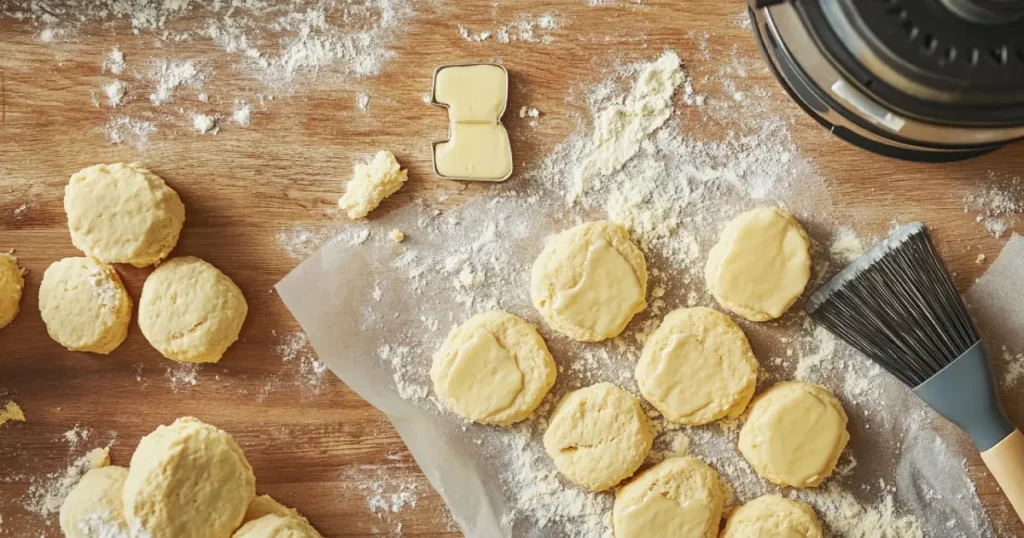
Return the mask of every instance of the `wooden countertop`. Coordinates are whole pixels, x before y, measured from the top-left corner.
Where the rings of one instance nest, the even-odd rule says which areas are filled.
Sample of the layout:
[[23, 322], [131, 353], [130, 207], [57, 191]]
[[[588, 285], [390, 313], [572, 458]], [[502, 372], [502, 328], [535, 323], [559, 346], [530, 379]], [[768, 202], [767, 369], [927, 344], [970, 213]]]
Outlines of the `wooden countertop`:
[[[299, 381], [301, 360], [283, 361], [278, 347], [298, 328], [271, 287], [299, 262], [283, 249], [276, 236], [299, 225], [315, 230], [345, 225], [333, 209], [355, 160], [384, 147], [392, 150], [409, 169], [410, 183], [382, 206], [382, 211], [422, 198], [441, 207], [484, 193], [486, 185], [447, 182], [432, 177], [428, 141], [444, 137], [444, 112], [420, 106], [435, 66], [455, 61], [500, 59], [514, 74], [506, 123], [512, 135], [518, 170], [528, 169], [574, 129], [573, 113], [586, 115], [585, 103], [566, 103], [568, 89], [598, 81], [608, 59], [651, 59], [667, 47], [681, 54], [701, 91], [720, 92], [713, 77], [729, 54], [756, 60], [759, 54], [749, 29], [741, 27], [741, 3], [706, 0], [607, 3], [526, 1], [497, 5], [488, 0], [472, 0], [453, 6], [421, 1], [390, 47], [396, 53], [377, 76], [334, 81], [308, 77], [254, 109], [251, 128], [226, 127], [216, 136], [197, 134], [176, 108], [202, 109], [194, 91], [181, 91], [162, 117], [141, 94], [116, 111], [90, 105], [91, 95], [113, 78], [99, 70], [103, 55], [118, 45], [132, 67], [168, 56], [198, 58], [217, 73], [202, 86], [218, 110], [229, 109], [232, 97], [261, 91], [259, 82], [232, 70], [237, 57], [200, 38], [157, 46], [152, 30], [134, 36], [126, 19], [85, 25], [64, 43], [40, 43], [38, 25], [0, 17], [0, 249], [14, 248], [28, 274], [21, 315], [0, 333], [0, 403], [11, 397], [23, 407], [29, 421], [0, 427], [0, 536], [57, 535], [60, 530], [21, 508], [31, 482], [63, 469], [87, 448], [110, 443], [113, 462], [126, 465], [139, 437], [179, 416], [194, 414], [234, 434], [256, 471], [260, 490], [302, 510], [327, 537], [402, 536], [423, 538], [461, 535], [385, 417], [329, 375], [318, 391]], [[110, 356], [70, 353], [49, 339], [38, 314], [37, 293], [43, 271], [54, 259], [81, 254], [71, 244], [62, 207], [63, 188], [72, 173], [93, 163], [140, 161], [174, 185], [187, 206], [187, 223], [175, 253], [201, 256], [235, 279], [249, 300], [250, 313], [241, 337], [220, 363], [201, 368], [195, 385], [170, 383], [168, 369], [174, 366], [151, 349], [134, 324], [125, 343]], [[739, 90], [760, 90], [793, 120], [792, 132], [803, 154], [812, 159], [841, 208], [835, 219], [855, 222], [859, 233], [883, 234], [895, 217], [929, 222], [962, 290], [986, 269], [1008, 236], [996, 240], [964, 207], [964, 193], [990, 183], [1004, 186], [1024, 169], [1024, 154], [1018, 145], [969, 162], [941, 165], [902, 163], [874, 156], [835, 140], [792, 104], [770, 76], [759, 70], [739, 81]], [[553, 13], [560, 23], [551, 43], [468, 41], [459, 36], [459, 23], [476, 32], [510, 21], [518, 13]], [[976, 457], [969, 458], [970, 471], [998, 529], [1007, 536], [1024, 534], [1024, 530]], [[158, 127], [146, 147], [110, 144], [102, 127], [117, 114], [154, 117]], [[365, 483], [377, 478], [385, 495], [405, 484], [415, 490], [419, 500], [397, 513], [369, 510]], [[131, 295], [137, 299], [147, 270], [119, 267]], [[545, 116], [534, 130], [514, 113], [523, 105], [537, 106]], [[1024, 424], [1024, 397], [1019, 390], [1006, 396], [1012, 415]], [[92, 433], [73, 450], [62, 433], [77, 426]], [[365, 112], [356, 106], [357, 92], [369, 92], [372, 101]], [[960, 444], [967, 441], [950, 426], [945, 433]], [[987, 263], [975, 263], [979, 252], [988, 255]]]

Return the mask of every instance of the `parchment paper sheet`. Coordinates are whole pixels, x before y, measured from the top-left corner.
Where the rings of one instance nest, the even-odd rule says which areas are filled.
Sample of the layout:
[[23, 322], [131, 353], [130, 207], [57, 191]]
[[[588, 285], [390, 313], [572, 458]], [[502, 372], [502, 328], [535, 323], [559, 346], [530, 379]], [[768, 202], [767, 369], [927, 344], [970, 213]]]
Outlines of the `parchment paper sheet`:
[[[508, 483], [509, 432], [502, 429], [469, 424], [442, 409], [432, 397], [428, 375], [430, 357], [451, 326], [495, 304], [537, 325], [560, 365], [559, 380], [550, 398], [553, 402], [566, 391], [607, 379], [634, 391], [631, 360], [616, 351], [593, 353], [546, 330], [528, 302], [528, 269], [543, 245], [541, 238], [569, 225], [555, 222], [564, 216], [544, 213], [529, 199], [508, 196], [500, 200], [475, 200], [444, 214], [414, 205], [376, 217], [371, 224], [356, 224], [300, 265], [277, 285], [278, 293], [308, 335], [318, 355], [343, 382], [388, 415], [433, 486], [440, 492], [465, 535], [472, 538], [590, 536], [574, 530], [573, 522], [538, 520], [516, 509], [518, 491]], [[849, 356], [847, 368], [822, 381], [843, 397], [851, 416], [852, 451], [859, 463], [848, 476], [832, 478], [864, 503], [877, 503], [881, 494], [892, 494], [898, 513], [914, 515], [928, 537], [995, 537], [961, 462], [964, 454], [939, 438], [927, 425], [936, 418], [909, 390], [844, 347], [836, 356]], [[1014, 235], [998, 260], [968, 295], [986, 335], [1020, 335], [1024, 311], [1021, 288], [1024, 277], [1024, 240]], [[734, 448], [736, 431], [694, 430], [692, 454], [719, 461], [738, 461], [733, 468], [753, 476]], [[842, 390], [844, 376], [867, 375], [881, 388], [851, 403]], [[774, 489], [758, 479], [733, 479], [739, 503]], [[765, 334], [774, 330], [744, 324], [763, 366], [773, 349]], [[379, 357], [383, 345], [404, 347], [408, 356], [398, 367]], [[792, 375], [791, 367], [782, 371], [766, 370], [760, 389]], [[569, 365], [587, 356], [600, 372], [576, 371]], [[394, 244], [385, 234], [396, 227], [409, 234], [406, 243]], [[414, 395], [399, 396], [399, 381], [415, 387]], [[486, 275], [485, 285], [464, 278], [466, 267], [472, 275]]]

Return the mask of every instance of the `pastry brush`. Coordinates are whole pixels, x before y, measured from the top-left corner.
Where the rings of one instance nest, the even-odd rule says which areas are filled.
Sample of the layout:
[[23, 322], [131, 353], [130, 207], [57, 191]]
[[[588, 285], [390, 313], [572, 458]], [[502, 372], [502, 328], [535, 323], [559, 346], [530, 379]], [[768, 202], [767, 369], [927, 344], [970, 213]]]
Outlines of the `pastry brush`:
[[810, 297], [806, 309], [811, 318], [867, 356], [903, 382], [936, 411], [965, 431], [980, 450], [982, 458], [1019, 515], [1024, 520], [1024, 436], [1009, 420], [1001, 404], [980, 337], [923, 224], [913, 223], [899, 229], [846, 268]]

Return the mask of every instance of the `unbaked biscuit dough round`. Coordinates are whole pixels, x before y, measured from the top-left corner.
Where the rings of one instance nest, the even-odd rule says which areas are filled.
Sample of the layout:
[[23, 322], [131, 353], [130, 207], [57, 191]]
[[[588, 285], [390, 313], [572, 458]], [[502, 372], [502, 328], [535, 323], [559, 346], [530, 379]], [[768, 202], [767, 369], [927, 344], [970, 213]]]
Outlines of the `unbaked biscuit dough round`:
[[86, 168], [72, 176], [65, 190], [64, 206], [67, 216], [73, 244], [87, 255], [105, 263], [127, 263], [140, 267], [158, 263], [167, 256], [176, 244], [185, 218], [185, 209], [177, 193], [160, 178], [138, 163], [126, 164], [118, 163], [109, 165], [100, 164]]
[[739, 215], [726, 226], [718, 241], [710, 251], [705, 270], [705, 279], [710, 291], [722, 306], [752, 321], [766, 321], [780, 317], [802, 294], [810, 277], [811, 265], [808, 236], [802, 227], [791, 214], [776, 208], [760, 208]]
[[620, 334], [635, 314], [641, 312], [646, 306], [647, 271], [644, 255], [631, 241], [625, 228], [612, 222], [598, 221], [583, 224], [558, 234], [545, 247], [533, 265], [531, 284], [531, 297], [534, 304], [548, 323], [557, 331], [575, 340], [592, 342], [614, 337]]
[[721, 479], [716, 471], [699, 459], [691, 457], [677, 457], [668, 459], [643, 472], [616, 492], [613, 514], [614, 533], [616, 538], [717, 538], [726, 495]]
[[24, 287], [24, 270], [18, 266], [17, 260], [13, 254], [5, 253], [0, 253], [0, 330], [12, 322], [19, 312], [21, 299]]
[[540, 404], [556, 380], [556, 365], [543, 340], [534, 328], [522, 319], [502, 311], [490, 311], [476, 315], [451, 331], [441, 347], [434, 355], [430, 373], [435, 390], [448, 408], [467, 419], [482, 423], [507, 425], [526, 419]]
[[729, 516], [721, 538], [823, 538], [823, 531], [818, 518], [813, 509], [805, 503], [788, 499], [776, 494], [763, 496], [745, 504], [736, 510]]
[[633, 395], [610, 383], [600, 383], [566, 394], [552, 412], [543, 440], [545, 448], [561, 473], [576, 484], [594, 491], [602, 491], [612, 487], [633, 474], [643, 462], [652, 445], [653, 435], [650, 425], [638, 401]]
[[739, 434], [739, 450], [759, 475], [778, 485], [797, 487], [813, 487], [824, 481], [833, 471], [850, 437], [847, 428], [848, 418], [839, 400], [827, 388], [800, 381], [777, 383], [751, 403], [749, 415]]
[[267, 495], [254, 498], [247, 511], [242, 526], [233, 534], [231, 538], [322, 538], [319, 532], [309, 524], [308, 520], [296, 511], [281, 504]]
[[669, 420], [680, 424], [695, 425], [705, 424], [724, 417], [736, 417], [741, 415], [754, 394], [757, 379], [758, 363], [741, 328], [725, 315], [707, 307], [678, 309], [668, 314], [662, 323], [646, 340], [635, 374], [642, 395]]
[[247, 313], [247, 303], [241, 291], [232, 280], [211, 264], [194, 257], [179, 257], [166, 261], [150, 274], [143, 286], [139, 307], [139, 327], [146, 338], [165, 358], [185, 362], [217, 362], [231, 344], [237, 340]]
[[132, 457], [123, 493], [124, 515], [134, 536], [142, 535], [152, 538], [228, 538], [240, 525], [251, 502], [255, 497], [255, 476], [241, 449], [228, 433], [192, 417], [183, 417], [168, 426], [161, 426], [141, 440]]
[[128, 537], [128, 526], [124, 519], [122, 494], [124, 485], [128, 472], [127, 468], [116, 466], [106, 466], [90, 469], [66, 497], [60, 509], [59, 522], [65, 538]]
[[62, 259], [51, 264], [44, 273], [39, 292], [39, 308], [50, 337], [71, 351], [82, 351], [106, 354], [117, 348], [127, 335], [132, 309], [132, 302], [117, 272], [111, 267], [89, 258], [78, 257]]

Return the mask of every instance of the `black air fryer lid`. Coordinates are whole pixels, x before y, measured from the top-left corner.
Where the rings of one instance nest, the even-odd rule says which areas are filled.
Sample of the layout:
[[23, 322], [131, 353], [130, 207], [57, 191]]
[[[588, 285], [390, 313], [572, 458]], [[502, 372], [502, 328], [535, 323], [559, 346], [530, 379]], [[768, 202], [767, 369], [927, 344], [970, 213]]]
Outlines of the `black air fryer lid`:
[[[965, 125], [1024, 125], [1024, 0], [792, 0], [821, 46], [828, 51], [833, 60], [869, 93], [904, 114], [938, 123]], [[758, 2], [766, 6], [779, 1]], [[866, 50], [857, 52], [858, 45]]]

